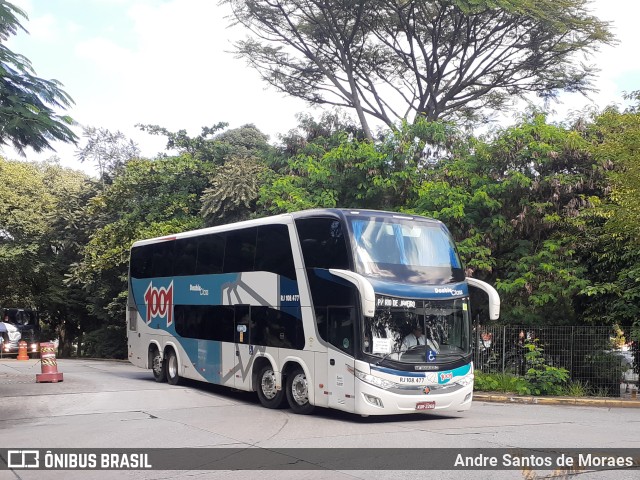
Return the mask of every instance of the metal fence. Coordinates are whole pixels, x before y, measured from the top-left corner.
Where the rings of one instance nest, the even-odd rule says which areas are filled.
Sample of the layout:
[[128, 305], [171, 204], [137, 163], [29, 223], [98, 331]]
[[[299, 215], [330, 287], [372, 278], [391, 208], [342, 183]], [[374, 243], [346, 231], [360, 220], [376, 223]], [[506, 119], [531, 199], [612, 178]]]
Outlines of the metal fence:
[[547, 326], [543, 327], [521, 326], [476, 325], [474, 331], [474, 366], [483, 373], [508, 373], [524, 376], [530, 367], [525, 356], [527, 349], [523, 346], [527, 342], [533, 342], [541, 349], [542, 355], [547, 365], [565, 368], [569, 373], [571, 382], [578, 383], [591, 395], [617, 397], [629, 390], [633, 384], [638, 385], [638, 372], [640, 365], [640, 353], [638, 349], [638, 342], [626, 343], [620, 332], [609, 326]]

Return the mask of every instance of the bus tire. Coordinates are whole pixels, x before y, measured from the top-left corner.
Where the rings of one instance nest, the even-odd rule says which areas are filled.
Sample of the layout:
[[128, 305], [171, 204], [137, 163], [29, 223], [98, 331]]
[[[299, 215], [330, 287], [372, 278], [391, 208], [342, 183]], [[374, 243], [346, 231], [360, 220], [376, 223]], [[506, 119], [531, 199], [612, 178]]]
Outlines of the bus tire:
[[257, 391], [258, 397], [262, 405], [267, 408], [274, 409], [280, 408], [283, 404], [286, 398], [284, 389], [276, 390], [276, 375], [271, 365], [272, 364], [265, 364], [259, 371], [257, 378]]
[[176, 353], [172, 350], [168, 350], [166, 357], [166, 378], [168, 383], [172, 385], [178, 385], [180, 381], [178, 360]]
[[166, 369], [166, 364], [165, 359], [163, 359], [156, 347], [152, 353], [152, 371], [156, 382], [164, 382], [167, 380]]
[[305, 374], [303, 370], [300, 366], [296, 366], [287, 376], [287, 381], [286, 394], [289, 405], [291, 409], [294, 413], [303, 415], [310, 414], [315, 407], [309, 403], [309, 385]]

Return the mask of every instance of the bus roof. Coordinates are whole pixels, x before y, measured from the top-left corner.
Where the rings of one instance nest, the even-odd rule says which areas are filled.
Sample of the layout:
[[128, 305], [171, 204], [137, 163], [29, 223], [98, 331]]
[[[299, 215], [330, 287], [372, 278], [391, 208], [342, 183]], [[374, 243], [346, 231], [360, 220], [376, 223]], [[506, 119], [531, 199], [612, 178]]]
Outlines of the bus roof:
[[280, 224], [290, 224], [293, 220], [301, 218], [309, 218], [321, 215], [329, 215], [344, 220], [347, 216], [358, 215], [365, 217], [383, 217], [422, 221], [437, 224], [443, 224], [438, 220], [431, 218], [415, 215], [386, 211], [364, 209], [324, 208], [299, 211], [238, 222], [195, 230], [159, 237], [136, 241], [131, 248], [145, 245], [184, 238], [229, 231], [255, 226], [265, 225], [277, 223]]

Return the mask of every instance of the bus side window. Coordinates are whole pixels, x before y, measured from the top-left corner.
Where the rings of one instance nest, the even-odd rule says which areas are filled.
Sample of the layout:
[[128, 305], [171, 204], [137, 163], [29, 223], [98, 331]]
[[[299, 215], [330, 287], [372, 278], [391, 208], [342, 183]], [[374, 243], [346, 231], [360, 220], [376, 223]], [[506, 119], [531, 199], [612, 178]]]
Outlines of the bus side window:
[[217, 274], [222, 273], [222, 269], [225, 249], [225, 234], [209, 234], [198, 239], [198, 245], [196, 271], [196, 275], [209, 274]]
[[348, 269], [349, 266], [347, 246], [340, 221], [334, 218], [304, 218], [299, 219], [295, 222], [301, 244], [305, 265], [306, 268], [331, 268]]
[[330, 343], [346, 353], [353, 355], [354, 351], [354, 309], [351, 307], [328, 307], [328, 333]]
[[197, 240], [194, 238], [187, 238], [183, 239], [175, 240], [173, 275], [176, 276], [189, 276], [194, 275], [196, 271], [197, 249]]
[[152, 271], [152, 263], [153, 259], [152, 254], [152, 249], [148, 246], [139, 246], [131, 249], [130, 276], [137, 279], [150, 278]]
[[227, 233], [224, 262], [223, 273], [250, 272], [254, 270], [254, 266], [256, 247], [257, 227], [231, 231]]
[[277, 225], [258, 226], [258, 232], [256, 250], [255, 270], [271, 272], [295, 280], [296, 277], [290, 238], [287, 225]]
[[315, 310], [315, 317], [319, 335], [321, 339], [328, 342], [327, 329], [328, 322], [327, 321], [327, 307], [317, 307], [313, 310]]
[[155, 278], [164, 277], [168, 277], [172, 275], [173, 263], [173, 258], [175, 241], [163, 241], [149, 246], [152, 253], [153, 259], [151, 277]]

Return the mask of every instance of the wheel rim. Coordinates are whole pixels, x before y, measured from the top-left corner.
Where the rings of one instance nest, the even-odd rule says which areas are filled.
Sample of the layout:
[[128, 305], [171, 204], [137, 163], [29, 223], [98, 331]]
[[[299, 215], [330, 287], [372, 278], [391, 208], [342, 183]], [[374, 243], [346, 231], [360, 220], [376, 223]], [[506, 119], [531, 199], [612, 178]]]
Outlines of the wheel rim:
[[299, 373], [293, 378], [291, 386], [291, 393], [294, 400], [298, 405], [303, 405], [308, 403], [308, 386], [306, 377], [303, 373]]
[[175, 355], [171, 355], [169, 362], [168, 368], [169, 376], [174, 379], [177, 375], [178, 368], [177, 363], [177, 359]]
[[264, 396], [269, 400], [273, 399], [277, 394], [275, 374], [270, 368], [263, 373], [261, 380], [261, 389]]

